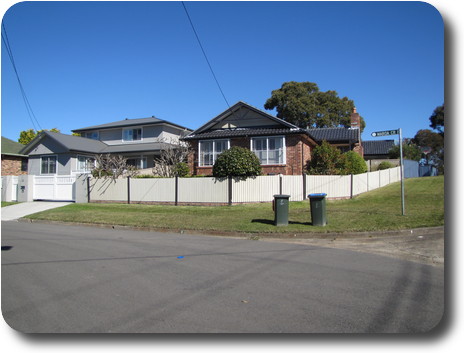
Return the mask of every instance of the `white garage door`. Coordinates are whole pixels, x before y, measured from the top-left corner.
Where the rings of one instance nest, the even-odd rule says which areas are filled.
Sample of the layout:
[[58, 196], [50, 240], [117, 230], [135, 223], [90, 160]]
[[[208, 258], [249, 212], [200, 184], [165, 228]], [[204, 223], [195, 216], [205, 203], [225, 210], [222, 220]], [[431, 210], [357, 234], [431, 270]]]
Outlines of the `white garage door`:
[[76, 176], [60, 176], [55, 175], [53, 176], [34, 176], [33, 199], [36, 200], [45, 200], [68, 201], [75, 201], [75, 186]]

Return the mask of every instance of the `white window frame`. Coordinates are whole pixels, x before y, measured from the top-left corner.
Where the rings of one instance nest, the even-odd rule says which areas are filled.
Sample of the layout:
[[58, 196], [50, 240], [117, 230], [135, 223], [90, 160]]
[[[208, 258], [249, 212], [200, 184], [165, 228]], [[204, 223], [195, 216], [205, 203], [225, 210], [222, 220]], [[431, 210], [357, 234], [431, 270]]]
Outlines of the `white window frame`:
[[[96, 160], [94, 157], [85, 155], [77, 155], [76, 162], [76, 170], [77, 172], [86, 173], [91, 172], [92, 169], [95, 168], [96, 164]], [[85, 158], [86, 160], [86, 166], [82, 169], [83, 168], [78, 168], [80, 167], [80, 163], [79, 158]], [[93, 168], [88, 169], [85, 167], [88, 167], [87, 163], [87, 159], [93, 159]]]
[[[198, 166], [201, 167], [212, 167], [216, 161], [217, 157], [220, 153], [216, 153], [216, 143], [220, 141], [221, 142], [227, 142], [227, 146], [226, 150], [230, 149], [230, 139], [217, 139], [213, 140], [200, 140], [198, 146]], [[212, 164], [206, 164], [202, 163], [202, 158], [201, 147], [203, 143], [209, 143], [212, 142], [213, 144], [213, 149], [212, 153], [213, 155], [213, 159]]]
[[[58, 171], [58, 160], [57, 155], [48, 155], [46, 156], [41, 156], [40, 161], [40, 174], [43, 175], [57, 175]], [[51, 157], [55, 158], [55, 172], [53, 173], [43, 173], [42, 167], [44, 158], [53, 158]], [[50, 170], [50, 164], [48, 164], [48, 168], [46, 169]]]
[[[262, 137], [252, 137], [250, 140], [250, 150], [256, 154], [254, 149], [253, 146], [253, 141], [258, 140], [266, 140], [266, 160], [264, 163], [260, 159], [261, 165], [286, 165], [286, 141], [285, 136], [264, 136]], [[277, 139], [277, 138], [282, 140], [282, 163], [269, 163], [269, 139]]]
[[[143, 127], [138, 127], [140, 128], [123, 128], [122, 131], [122, 142], [138, 142], [143, 141]], [[140, 139], [134, 140], [133, 137], [133, 131], [135, 130], [140, 130]], [[132, 135], [131, 133], [132, 139], [125, 139], [126, 130], [127, 131], [132, 131]]]

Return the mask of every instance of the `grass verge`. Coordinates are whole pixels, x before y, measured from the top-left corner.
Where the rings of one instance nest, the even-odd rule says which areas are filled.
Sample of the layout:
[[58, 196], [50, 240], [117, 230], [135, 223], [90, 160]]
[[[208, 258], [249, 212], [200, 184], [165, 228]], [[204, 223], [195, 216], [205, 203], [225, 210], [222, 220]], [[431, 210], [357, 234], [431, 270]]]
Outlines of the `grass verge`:
[[11, 202], [1, 201], [1, 207], [4, 207], [16, 204], [18, 204], [18, 202]]
[[406, 216], [401, 215], [400, 183], [395, 183], [359, 196], [350, 200], [327, 201], [327, 227], [316, 227], [311, 225], [309, 201], [290, 202], [288, 227], [277, 227], [273, 225], [274, 218], [271, 203], [267, 203], [212, 207], [196, 206], [173, 206], [128, 204], [75, 204], [30, 215], [28, 219], [128, 226], [132, 227], [214, 231], [226, 231], [252, 233], [293, 233], [316, 232], [346, 232], [408, 229], [413, 228], [439, 226], [444, 225], [444, 176], [412, 179], [405, 180], [405, 194]]

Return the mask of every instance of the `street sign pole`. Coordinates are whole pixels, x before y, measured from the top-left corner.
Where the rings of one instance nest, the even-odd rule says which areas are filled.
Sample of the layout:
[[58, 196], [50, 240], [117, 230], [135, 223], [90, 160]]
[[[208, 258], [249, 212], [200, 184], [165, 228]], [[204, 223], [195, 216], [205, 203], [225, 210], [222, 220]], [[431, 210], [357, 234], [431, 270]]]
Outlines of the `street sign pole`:
[[400, 157], [400, 170], [401, 190], [401, 201], [402, 213], [403, 217], [405, 214], [405, 210], [404, 189], [404, 167], [403, 156], [402, 135], [402, 131], [400, 127], [399, 129], [395, 130], [390, 130], [373, 132], [370, 136], [377, 137], [396, 135], [399, 135]]
[[404, 190], [404, 168], [403, 155], [402, 136], [402, 132], [401, 128], [398, 129], [399, 133], [399, 137], [400, 155], [400, 167], [401, 187], [401, 197], [402, 213], [403, 217], [405, 214], [405, 209]]

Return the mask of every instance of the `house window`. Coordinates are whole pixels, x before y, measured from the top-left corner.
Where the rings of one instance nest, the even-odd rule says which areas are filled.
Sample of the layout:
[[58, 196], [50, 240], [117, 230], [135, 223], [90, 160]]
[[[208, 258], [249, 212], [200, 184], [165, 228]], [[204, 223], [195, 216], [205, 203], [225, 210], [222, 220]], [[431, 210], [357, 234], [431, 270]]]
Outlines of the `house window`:
[[199, 166], [213, 166], [216, 160], [218, 155], [224, 151], [230, 148], [230, 140], [209, 140], [207, 141], [200, 141], [199, 146]]
[[28, 159], [26, 158], [22, 158], [21, 163], [21, 171], [23, 172], [27, 172], [28, 170]]
[[285, 164], [285, 140], [283, 136], [278, 137], [267, 137], [251, 138], [251, 147], [252, 151], [256, 154], [262, 165], [268, 165]]
[[142, 130], [141, 128], [138, 128], [134, 129], [124, 129], [123, 132], [123, 141], [138, 141], [142, 140]]
[[57, 166], [57, 157], [55, 156], [47, 156], [45, 157], [41, 157], [41, 174], [56, 174]]
[[81, 137], [83, 137], [91, 139], [97, 140], [99, 139], [99, 135], [98, 131], [95, 131], [91, 132], [87, 132], [81, 133]]
[[77, 167], [78, 172], [90, 172], [95, 166], [95, 160], [93, 157], [83, 156], [78, 156], [78, 160]]
[[147, 167], [147, 158], [145, 157], [139, 157], [135, 158], [131, 158], [127, 159], [127, 165], [133, 166], [139, 169], [146, 169]]

